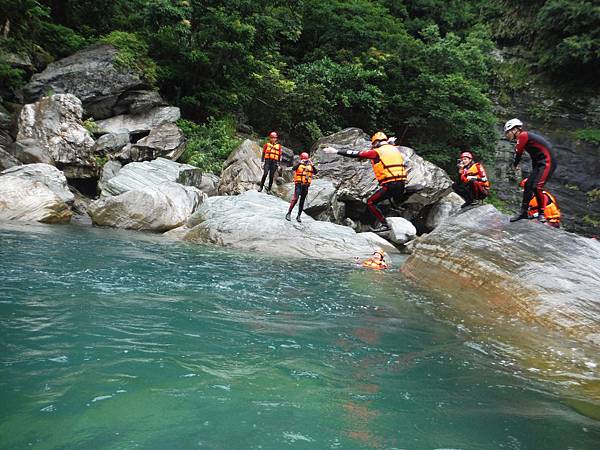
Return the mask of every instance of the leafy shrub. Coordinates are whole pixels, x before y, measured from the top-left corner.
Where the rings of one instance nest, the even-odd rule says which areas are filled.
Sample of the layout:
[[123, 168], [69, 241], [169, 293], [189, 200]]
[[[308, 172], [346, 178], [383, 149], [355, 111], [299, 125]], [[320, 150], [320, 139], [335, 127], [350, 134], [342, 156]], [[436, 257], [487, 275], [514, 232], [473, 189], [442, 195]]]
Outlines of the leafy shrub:
[[600, 144], [600, 129], [593, 129], [582, 129], [575, 131], [575, 135], [577, 139], [592, 143], [593, 144]]
[[240, 140], [235, 137], [235, 127], [233, 119], [228, 117], [220, 119], [210, 117], [206, 123], [200, 125], [185, 119], [180, 119], [177, 123], [184, 133], [187, 139], [186, 148], [179, 161], [201, 168], [204, 171], [216, 174], [221, 174], [223, 164], [232, 151], [240, 144]]

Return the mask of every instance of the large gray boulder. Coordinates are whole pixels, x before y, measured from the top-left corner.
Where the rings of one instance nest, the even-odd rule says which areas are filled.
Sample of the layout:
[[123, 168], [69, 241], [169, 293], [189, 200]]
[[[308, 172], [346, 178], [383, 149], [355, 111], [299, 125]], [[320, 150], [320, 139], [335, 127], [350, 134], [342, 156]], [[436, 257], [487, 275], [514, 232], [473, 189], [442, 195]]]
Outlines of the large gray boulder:
[[119, 115], [95, 122], [97, 126], [97, 131], [99, 134], [110, 133], [121, 133], [125, 131], [129, 133], [139, 133], [148, 132], [153, 129], [164, 123], [175, 123], [181, 116], [179, 107], [167, 106], [160, 106], [138, 114]]
[[51, 165], [40, 163], [34, 163], [12, 167], [1, 172], [0, 176], [8, 175], [21, 178], [40, 182], [50, 189], [63, 201], [70, 206], [74, 202], [74, 197], [67, 184], [67, 180], [62, 172], [55, 167]]
[[337, 259], [351, 261], [353, 256], [367, 257], [374, 251], [371, 241], [350, 228], [327, 222], [316, 221], [305, 215], [302, 223], [289, 222], [284, 219], [289, 204], [279, 198], [254, 191], [247, 191], [237, 196], [220, 196], [208, 198], [186, 223], [187, 229], [179, 230], [175, 234], [189, 242], [208, 243], [271, 255], [291, 257]]
[[452, 192], [434, 204], [428, 212], [426, 217], [425, 224], [427, 231], [431, 231], [451, 216], [457, 213], [461, 209], [461, 205], [464, 204], [464, 200], [456, 193]]
[[[332, 217], [334, 222], [342, 222], [344, 210], [343, 205], [336, 202], [336, 188], [333, 182], [330, 180], [315, 178], [312, 183], [305, 201], [304, 208], [304, 212], [315, 219], [328, 221]], [[274, 190], [279, 197], [289, 202], [293, 197], [295, 188], [295, 184], [292, 182], [275, 187]]]
[[182, 130], [174, 123], [165, 122], [154, 128], [150, 131], [149, 135], [141, 139], [134, 144], [131, 149], [131, 154], [134, 161], [152, 160], [161, 157], [170, 159], [175, 161], [179, 158], [185, 149], [186, 138]]
[[166, 182], [155, 186], [147, 186], [139, 190], [131, 190], [119, 195], [101, 198], [91, 203], [88, 208], [88, 213], [95, 225], [147, 231], [164, 232], [183, 225], [188, 218], [197, 208], [207, 196], [195, 187], [185, 186], [172, 182]]
[[94, 153], [101, 155], [115, 155], [119, 153], [124, 147], [130, 143], [130, 138], [129, 133], [124, 130], [123, 131], [114, 133], [110, 133], [104, 134], [97, 139], [95, 143], [94, 149]]
[[43, 163], [44, 164], [55, 165], [55, 162], [49, 153], [47, 149], [42, 147], [35, 139], [24, 139], [12, 143], [9, 147], [9, 152], [23, 164]]
[[[257, 141], [246, 139], [230, 155], [223, 165], [223, 169], [219, 183], [217, 188], [219, 195], [236, 195], [258, 187], [263, 174], [262, 148]], [[283, 155], [279, 173], [275, 176], [273, 186], [274, 191], [278, 191], [278, 186], [287, 182], [293, 180], [293, 174], [288, 170], [288, 163], [293, 162], [293, 151], [285, 147], [282, 147]]]
[[166, 182], [176, 182], [183, 184], [191, 185], [198, 188], [202, 187], [203, 176], [201, 170], [190, 165], [182, 164], [163, 158], [157, 158], [156, 160], [143, 162], [135, 162], [125, 165], [115, 176], [108, 179], [103, 184], [101, 194], [103, 196], [119, 195], [131, 190], [142, 190], [147, 187], [151, 187]]
[[[319, 171], [318, 178], [331, 181], [336, 188], [336, 193], [331, 199], [345, 204], [344, 215], [355, 220], [360, 219], [366, 208], [366, 199], [372, 195], [379, 187], [374, 175], [371, 163], [341, 156], [328, 154], [322, 151], [326, 147], [332, 147], [337, 149], [364, 150], [370, 148], [370, 139], [362, 130], [355, 128], [350, 128], [323, 138], [316, 142], [312, 149], [312, 154], [317, 162]], [[445, 171], [417, 155], [413, 149], [406, 147], [398, 146], [408, 165], [407, 193], [406, 198], [401, 204], [405, 211], [402, 216], [410, 220], [417, 218], [424, 208], [435, 203], [450, 191], [452, 183]], [[339, 217], [331, 216], [330, 220], [340, 221]], [[339, 206], [331, 211], [340, 210]]]
[[49, 97], [45, 97], [33, 104], [28, 104], [23, 107], [19, 119], [17, 141], [32, 139], [36, 140], [42, 148], [46, 150], [54, 161], [63, 171], [67, 178], [91, 178], [97, 176], [97, 165], [93, 153], [94, 141], [87, 130], [82, 126], [82, 108], [80, 100], [71, 94], [56, 94]]
[[23, 91], [26, 101], [34, 102], [40, 99], [49, 92], [73, 94], [82, 101], [86, 114], [97, 119], [101, 119], [124, 113], [140, 113], [165, 103], [158, 94], [148, 90], [148, 83], [141, 79], [135, 71], [125, 69], [120, 65], [115, 67], [115, 60], [119, 51], [110, 45], [95, 45], [82, 50], [68, 57], [50, 64], [43, 72], [34, 75]]
[[262, 149], [256, 141], [245, 139], [237, 149], [233, 151], [224, 164], [217, 190], [220, 195], [236, 195], [258, 187], [263, 172], [261, 160]]
[[537, 222], [524, 220], [512, 224], [490, 204], [462, 212], [439, 225], [434, 231], [416, 241], [412, 253], [401, 271], [424, 287], [436, 290], [441, 294], [439, 313], [460, 321], [461, 327], [470, 330], [470, 339], [474, 341], [484, 340], [498, 346], [497, 350], [512, 348], [511, 356], [540, 375], [562, 382], [567, 385], [593, 388], [586, 394], [600, 398], [596, 381], [600, 373], [600, 242], [555, 229]]
[[29, 222], [58, 223], [66, 223], [70, 221], [72, 214], [71, 209], [61, 198], [43, 183], [32, 178], [27, 178], [9, 174], [0, 176], [0, 220], [11, 220]]

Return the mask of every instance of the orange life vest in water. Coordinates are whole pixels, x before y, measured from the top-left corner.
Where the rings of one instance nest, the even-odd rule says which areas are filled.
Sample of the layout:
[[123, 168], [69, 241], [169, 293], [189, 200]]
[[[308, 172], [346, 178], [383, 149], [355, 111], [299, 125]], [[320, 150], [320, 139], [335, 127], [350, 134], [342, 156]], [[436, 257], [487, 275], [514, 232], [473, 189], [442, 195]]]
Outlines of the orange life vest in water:
[[269, 142], [264, 145], [263, 150], [263, 157], [266, 161], [266, 159], [271, 159], [279, 161], [281, 159], [282, 149], [281, 144], [277, 143], [273, 144]]
[[386, 263], [382, 260], [377, 261], [372, 258], [370, 258], [364, 261], [363, 261], [362, 265], [364, 268], [368, 268], [376, 270], [380, 270], [385, 269], [388, 267]]
[[310, 163], [306, 164], [301, 162], [295, 172], [294, 179], [294, 184], [310, 185], [312, 181], [314, 170], [313, 165]]
[[372, 149], [379, 155], [378, 160], [371, 160], [371, 161], [376, 178], [381, 185], [391, 182], [400, 181], [406, 181], [407, 175], [406, 167], [402, 153], [394, 146], [389, 144], [385, 144], [380, 147]]
[[[546, 197], [546, 201], [547, 203], [544, 212], [545, 217], [548, 222], [558, 224], [560, 223], [561, 214], [555, 198], [549, 193], [543, 190], [543, 193]], [[539, 213], [537, 201], [536, 197], [534, 196], [529, 203], [528, 208], [528, 216], [531, 218], [537, 217]]]

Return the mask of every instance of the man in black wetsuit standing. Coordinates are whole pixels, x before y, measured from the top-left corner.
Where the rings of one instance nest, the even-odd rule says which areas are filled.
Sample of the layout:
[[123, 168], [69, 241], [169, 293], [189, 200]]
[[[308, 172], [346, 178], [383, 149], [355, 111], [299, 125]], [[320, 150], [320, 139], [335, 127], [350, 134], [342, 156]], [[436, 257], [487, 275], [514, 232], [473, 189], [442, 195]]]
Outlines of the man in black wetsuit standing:
[[523, 130], [523, 124], [518, 118], [507, 121], [504, 127], [505, 137], [511, 141], [516, 141], [515, 151], [513, 161], [513, 167], [516, 171], [521, 160], [522, 154], [526, 151], [530, 155], [532, 163], [532, 170], [524, 187], [523, 198], [521, 208], [519, 213], [509, 220], [513, 222], [528, 218], [528, 205], [534, 195], [539, 206], [538, 222], [546, 222], [545, 212], [546, 198], [543, 191], [545, 183], [550, 179], [556, 168], [556, 159], [552, 144], [544, 137], [536, 133], [529, 131]]

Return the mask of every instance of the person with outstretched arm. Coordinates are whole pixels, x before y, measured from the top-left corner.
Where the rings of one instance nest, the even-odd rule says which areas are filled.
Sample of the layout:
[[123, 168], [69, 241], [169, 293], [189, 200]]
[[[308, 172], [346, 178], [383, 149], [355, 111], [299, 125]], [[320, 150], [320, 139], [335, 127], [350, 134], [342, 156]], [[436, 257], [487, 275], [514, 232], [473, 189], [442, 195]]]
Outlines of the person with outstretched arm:
[[368, 159], [371, 161], [375, 176], [379, 183], [380, 189], [367, 199], [367, 206], [371, 212], [379, 222], [379, 226], [370, 228], [375, 232], [382, 232], [391, 229], [381, 210], [377, 206], [378, 203], [386, 199], [392, 199], [399, 202], [402, 198], [404, 194], [407, 175], [406, 163], [402, 154], [398, 148], [390, 143], [387, 136], [382, 132], [376, 132], [371, 139], [372, 147], [367, 150], [340, 150], [330, 147], [323, 148], [324, 152], [330, 154], [337, 154], [348, 157], [363, 159]]
[[278, 134], [274, 131], [269, 134], [269, 140], [263, 147], [261, 160], [263, 163], [263, 173], [258, 192], [262, 192], [267, 175], [269, 175], [269, 183], [267, 189], [267, 193], [271, 192], [274, 177], [278, 169], [283, 153], [281, 144], [278, 141]]
[[510, 141], [516, 141], [512, 168], [517, 171], [522, 156], [525, 151], [530, 155], [532, 164], [532, 171], [525, 184], [520, 212], [509, 220], [512, 222], [528, 218], [528, 210], [530, 201], [534, 195], [538, 205], [538, 216], [537, 220], [540, 222], [546, 222], [545, 209], [547, 201], [544, 191], [544, 185], [551, 177], [556, 168], [556, 156], [552, 145], [546, 138], [539, 134], [529, 131], [524, 130], [523, 123], [519, 119], [515, 118], [506, 122], [504, 129], [506, 138]]
[[302, 152], [300, 156], [300, 160], [297, 164], [293, 166], [295, 190], [287, 213], [285, 217], [289, 222], [291, 219], [291, 212], [299, 199], [299, 204], [297, 216], [296, 218], [297, 222], [301, 222], [301, 215], [303, 211], [306, 197], [307, 197], [309, 188], [312, 182], [313, 176], [317, 174], [318, 170], [310, 159], [308, 153]]

